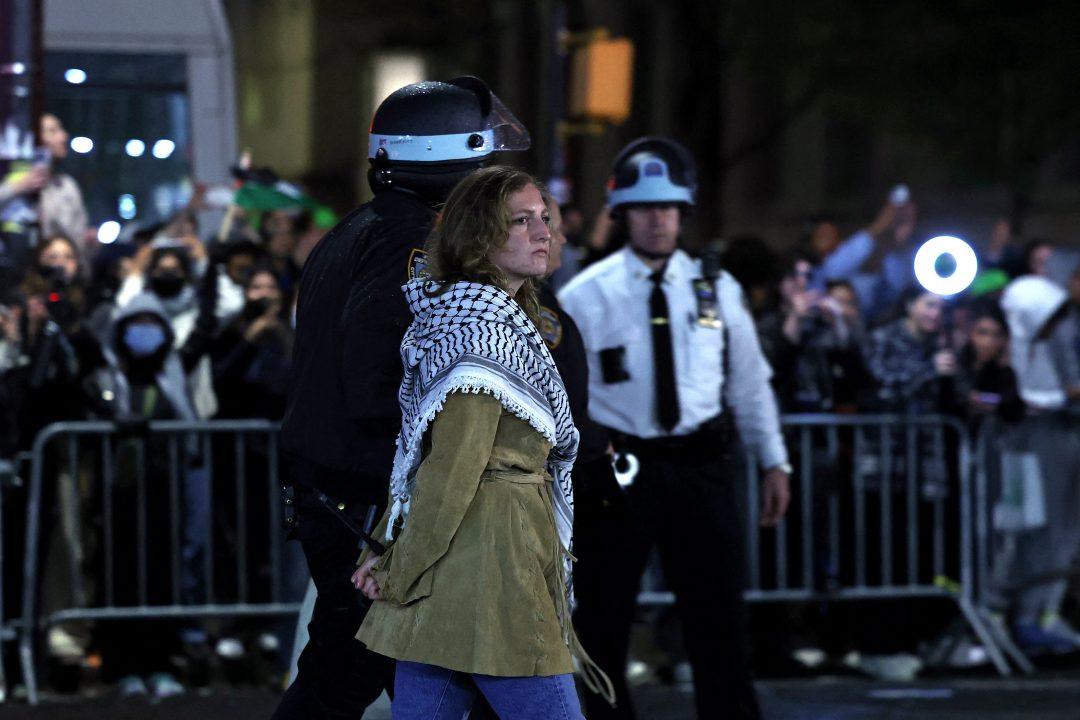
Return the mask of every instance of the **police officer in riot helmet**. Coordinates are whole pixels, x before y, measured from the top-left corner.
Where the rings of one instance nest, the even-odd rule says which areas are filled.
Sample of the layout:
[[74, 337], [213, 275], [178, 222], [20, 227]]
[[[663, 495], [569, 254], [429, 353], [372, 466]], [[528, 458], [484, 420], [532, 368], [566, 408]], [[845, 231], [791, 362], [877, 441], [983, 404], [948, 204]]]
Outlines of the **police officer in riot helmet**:
[[310, 638], [299, 659], [299, 674], [280, 704], [274, 718], [357, 718], [393, 681], [393, 661], [370, 652], [354, 638], [367, 608], [349, 580], [359, 554], [357, 537], [350, 529], [382, 515], [400, 420], [397, 392], [403, 372], [398, 347], [411, 318], [400, 287], [424, 268], [423, 244], [434, 218], [434, 209], [463, 177], [484, 165], [495, 152], [528, 149], [529, 134], [492, 91], [476, 77], [460, 77], [447, 82], [420, 82], [394, 91], [376, 110], [370, 130], [368, 179], [375, 198], [346, 217], [319, 242], [305, 265], [300, 282], [292, 376], [281, 438], [294, 482], [287, 513], [304, 550], [318, 594], [309, 630]]
[[[769, 379], [771, 375], [736, 280], [710, 263], [695, 260], [677, 247], [684, 221], [695, 205], [696, 180], [693, 160], [683, 146], [665, 138], [642, 138], [631, 143], [616, 158], [609, 187], [609, 202], [617, 233], [627, 241], [623, 248], [580, 273], [559, 292], [559, 300], [581, 329], [589, 366], [589, 416], [610, 431], [617, 455], [616, 469], [626, 483], [627, 512], [618, 547], [608, 544], [609, 562], [595, 564], [608, 577], [583, 593], [579, 584], [576, 623], [583, 642], [607, 649], [598, 664], [613, 677], [625, 667], [628, 638], [640, 577], [653, 546], [657, 547], [665, 577], [675, 594], [694, 680], [698, 717], [758, 718], [759, 711], [749, 669], [741, 579], [743, 563], [733, 474], [725, 456], [733, 441], [726, 430], [732, 418], [744, 443], [754, 450], [764, 474], [760, 515], [764, 524], [775, 524], [787, 509], [789, 467]], [[634, 718], [625, 683], [619, 683], [615, 709], [594, 702], [587, 707], [589, 718]]]

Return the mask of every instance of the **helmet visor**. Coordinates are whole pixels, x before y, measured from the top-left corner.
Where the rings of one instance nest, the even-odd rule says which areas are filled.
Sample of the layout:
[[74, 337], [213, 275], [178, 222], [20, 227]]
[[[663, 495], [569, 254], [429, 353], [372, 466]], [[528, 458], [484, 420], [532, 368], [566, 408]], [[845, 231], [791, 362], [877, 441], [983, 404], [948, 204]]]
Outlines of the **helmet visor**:
[[531, 145], [531, 139], [528, 131], [524, 126], [495, 94], [490, 92], [491, 108], [484, 130], [492, 130], [493, 142], [492, 151], [521, 151], [529, 149]]

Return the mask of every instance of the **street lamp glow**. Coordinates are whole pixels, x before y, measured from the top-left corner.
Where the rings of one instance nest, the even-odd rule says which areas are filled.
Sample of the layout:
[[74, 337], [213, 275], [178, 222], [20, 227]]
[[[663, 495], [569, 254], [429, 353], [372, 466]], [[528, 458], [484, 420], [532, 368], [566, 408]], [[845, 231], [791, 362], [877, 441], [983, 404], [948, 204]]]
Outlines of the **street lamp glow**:
[[77, 68], [70, 68], [65, 71], [64, 76], [65, 79], [68, 83], [77, 85], [85, 82], [87, 78], [87, 74], [84, 70]]
[[145, 151], [145, 145], [144, 141], [137, 139], [130, 139], [125, 146], [125, 151], [128, 156], [135, 157], [139, 157], [143, 155]]
[[175, 149], [175, 144], [172, 140], [166, 139], [159, 139], [154, 144], [152, 148], [152, 153], [155, 158], [162, 159], [166, 159], [172, 154]]
[[71, 139], [70, 144], [71, 149], [77, 153], [84, 154], [91, 152], [94, 147], [94, 143], [90, 138], [83, 136], [77, 136]]
[[135, 198], [130, 194], [122, 194], [118, 200], [118, 212], [121, 218], [126, 220], [130, 220], [134, 218], [137, 210]]
[[99, 226], [97, 236], [99, 242], [103, 244], [110, 244], [116, 241], [119, 236], [121, 228], [118, 222], [111, 220], [103, 223]]
[[[952, 236], [937, 236], [925, 242], [918, 250], [914, 259], [914, 274], [920, 285], [929, 292], [944, 296], [954, 295], [967, 289], [976, 277], [978, 266], [976, 254], [970, 245], [962, 239]], [[947, 255], [951, 257], [955, 265], [953, 272], [947, 275], [942, 275], [938, 268], [939, 259]]]

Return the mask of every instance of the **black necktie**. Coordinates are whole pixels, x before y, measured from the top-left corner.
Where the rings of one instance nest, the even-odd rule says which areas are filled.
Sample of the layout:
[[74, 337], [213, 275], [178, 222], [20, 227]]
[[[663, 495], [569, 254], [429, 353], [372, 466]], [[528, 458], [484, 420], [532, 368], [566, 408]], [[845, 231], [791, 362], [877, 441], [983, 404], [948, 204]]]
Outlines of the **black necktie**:
[[662, 287], [663, 277], [663, 269], [649, 276], [653, 286], [649, 299], [655, 370], [655, 381], [658, 421], [665, 431], [669, 432], [679, 423], [679, 408], [670, 325], [669, 311], [666, 296]]

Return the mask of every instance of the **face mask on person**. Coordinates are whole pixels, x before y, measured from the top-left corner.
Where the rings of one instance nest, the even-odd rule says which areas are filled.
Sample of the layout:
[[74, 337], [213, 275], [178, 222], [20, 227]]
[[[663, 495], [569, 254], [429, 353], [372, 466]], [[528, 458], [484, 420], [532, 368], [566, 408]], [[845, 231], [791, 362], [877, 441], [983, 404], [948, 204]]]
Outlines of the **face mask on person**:
[[158, 273], [150, 276], [149, 281], [150, 289], [159, 297], [168, 299], [175, 297], [180, 294], [186, 284], [186, 280], [181, 274], [169, 271]]
[[166, 341], [166, 335], [164, 329], [158, 323], [133, 323], [126, 328], [123, 338], [123, 342], [133, 356], [139, 358], [151, 356], [160, 350]]
[[258, 298], [260, 299], [250, 300], [246, 302], [241, 315], [242, 319], [246, 321], [252, 321], [265, 314], [271, 306], [272, 302], [271, 298]]
[[53, 286], [66, 286], [70, 284], [70, 279], [65, 268], [61, 265], [52, 265], [44, 264], [39, 267], [39, 274], [48, 282]]

